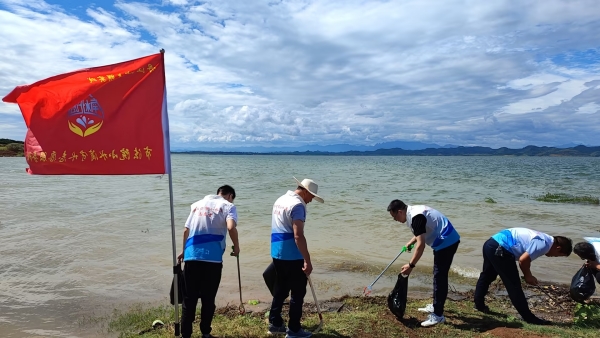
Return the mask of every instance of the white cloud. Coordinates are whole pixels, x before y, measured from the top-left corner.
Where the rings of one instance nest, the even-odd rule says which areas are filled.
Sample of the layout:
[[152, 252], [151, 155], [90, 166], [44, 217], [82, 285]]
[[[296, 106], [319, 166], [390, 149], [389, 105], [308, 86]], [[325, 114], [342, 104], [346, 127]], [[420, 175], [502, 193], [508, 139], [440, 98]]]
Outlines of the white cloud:
[[[282, 2], [157, 0], [153, 3], [118, 1], [111, 8], [83, 2], [85, 17], [79, 17], [69, 10], [37, 1], [0, 0], [0, 27], [3, 33], [0, 40], [5, 52], [0, 55], [0, 93], [7, 93], [16, 86], [70, 70], [131, 59], [165, 49], [172, 146], [193, 148], [199, 146], [331, 144], [335, 143], [370, 144], [401, 139], [464, 145], [510, 146], [562, 144], [576, 141], [595, 145], [600, 126], [596, 112], [599, 99], [600, 61], [596, 33], [600, 28], [600, 12], [594, 11], [595, 1], [492, 1], [347, 1], [303, 0]], [[1, 104], [0, 131], [10, 137], [23, 138], [25, 125], [2, 116], [19, 116], [17, 107]], [[592, 53], [584, 58], [577, 55], [579, 51]]]
[[563, 82], [548, 86], [548, 82], [537, 86], [531, 86], [531, 88], [527, 90], [532, 98], [528, 98], [515, 102], [511, 103], [499, 110], [502, 112], [513, 114], [526, 114], [534, 112], [542, 112], [549, 107], [558, 105], [566, 101], [570, 100], [575, 96], [579, 94], [586, 89], [585, 80], [573, 80], [563, 79]]
[[596, 103], [592, 102], [591, 102], [583, 105], [578, 108], [577, 111], [578, 114], [594, 114], [600, 112], [600, 105]]
[[186, 5], [191, 1], [185, 0], [165, 0], [163, 1], [167, 4], [170, 4], [178, 6], [182, 6]]

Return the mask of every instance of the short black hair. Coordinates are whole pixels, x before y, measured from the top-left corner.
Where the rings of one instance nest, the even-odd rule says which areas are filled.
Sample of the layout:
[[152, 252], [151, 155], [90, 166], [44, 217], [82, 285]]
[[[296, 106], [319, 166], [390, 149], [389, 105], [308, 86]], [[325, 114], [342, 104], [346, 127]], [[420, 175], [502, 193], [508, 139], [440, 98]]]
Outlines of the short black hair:
[[573, 249], [572, 243], [572, 239], [562, 236], [553, 236], [554, 240], [555, 243], [561, 248], [560, 252], [568, 256], [570, 255]]
[[407, 205], [403, 202], [401, 200], [395, 199], [396, 200], [392, 200], [387, 208], [387, 211], [396, 213], [399, 210], [405, 210], [407, 207]]
[[582, 259], [588, 260], [591, 261], [596, 261], [598, 260], [593, 245], [587, 242], [578, 242], [574, 247], [573, 252], [577, 255]]
[[236, 195], [234, 188], [228, 185], [224, 185], [220, 187], [219, 187], [217, 191], [217, 195], [227, 195], [231, 194], [233, 199], [235, 199]]

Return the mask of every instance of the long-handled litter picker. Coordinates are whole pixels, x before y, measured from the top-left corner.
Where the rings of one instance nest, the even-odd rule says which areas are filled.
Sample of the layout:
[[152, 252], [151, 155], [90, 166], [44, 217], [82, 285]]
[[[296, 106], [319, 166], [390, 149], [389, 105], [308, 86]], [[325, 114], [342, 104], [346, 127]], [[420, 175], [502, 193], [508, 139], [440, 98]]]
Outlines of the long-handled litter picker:
[[[245, 309], [243, 303], [242, 297], [241, 282], [240, 266], [239, 259], [239, 254], [235, 257], [237, 258], [237, 262], [238, 280], [239, 285], [240, 303], [239, 310], [241, 314], [244, 314], [245, 313]], [[233, 245], [232, 247], [232, 250], [234, 249]], [[231, 255], [233, 255], [233, 250], [232, 252]]]
[[560, 306], [562, 310], [566, 311], [567, 309], [552, 296], [545, 290], [540, 286], [538, 285], [536, 285], [538, 289], [539, 290], [543, 292], [546, 296], [556, 304]]
[[408, 250], [409, 252], [414, 247], [414, 243], [407, 248], [406, 246], [403, 246], [401, 251], [398, 254], [387, 266], [372, 283], [364, 288], [363, 293], [364, 296], [368, 296], [372, 291], [372, 287], [378, 280], [397, 259], [401, 254]]
[[[561, 307], [562, 310], [566, 311], [568, 310], [551, 295], [539, 285], [535, 285], [536, 289], [542, 292], [551, 300], [556, 304]], [[524, 281], [525, 281], [525, 277], [523, 276], [521, 276], [521, 280]]]
[[323, 319], [321, 311], [319, 305], [310, 276], [308, 276], [308, 280], [312, 293], [317, 310], [320, 322], [318, 327], [312, 332], [314, 333], [318, 333], [321, 329], [323, 325]]

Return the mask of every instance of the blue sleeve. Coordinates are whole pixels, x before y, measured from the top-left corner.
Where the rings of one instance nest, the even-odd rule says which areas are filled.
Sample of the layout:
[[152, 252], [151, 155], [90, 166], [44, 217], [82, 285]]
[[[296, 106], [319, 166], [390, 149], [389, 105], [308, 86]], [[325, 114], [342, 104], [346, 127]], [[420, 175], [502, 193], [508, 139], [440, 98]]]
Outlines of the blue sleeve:
[[551, 247], [551, 244], [547, 243], [542, 239], [538, 237], [534, 237], [531, 241], [529, 245], [526, 249], [526, 251], [529, 255], [532, 261], [547, 253]]
[[300, 204], [296, 204], [292, 209], [291, 213], [292, 221], [298, 220], [302, 220], [300, 221], [305, 222], [306, 214], [304, 205]]

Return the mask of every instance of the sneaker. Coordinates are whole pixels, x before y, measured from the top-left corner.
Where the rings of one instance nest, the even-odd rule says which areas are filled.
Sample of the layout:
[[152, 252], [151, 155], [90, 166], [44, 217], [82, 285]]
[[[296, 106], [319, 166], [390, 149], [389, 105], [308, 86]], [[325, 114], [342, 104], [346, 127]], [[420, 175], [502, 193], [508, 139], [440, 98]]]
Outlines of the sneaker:
[[433, 313], [434, 311], [434, 309], [433, 304], [427, 304], [426, 306], [422, 308], [418, 308], [418, 311], [428, 313]]
[[279, 334], [286, 334], [287, 329], [286, 329], [285, 325], [280, 326], [280, 327], [269, 324], [268, 334], [272, 335]]
[[445, 322], [445, 318], [442, 314], [442, 316], [438, 316], [433, 313], [430, 313], [427, 320], [421, 323], [421, 326], [426, 327], [432, 326], [440, 323], [444, 323]]
[[305, 338], [312, 337], [312, 333], [301, 328], [296, 332], [294, 332], [288, 329], [287, 331], [286, 338]]

